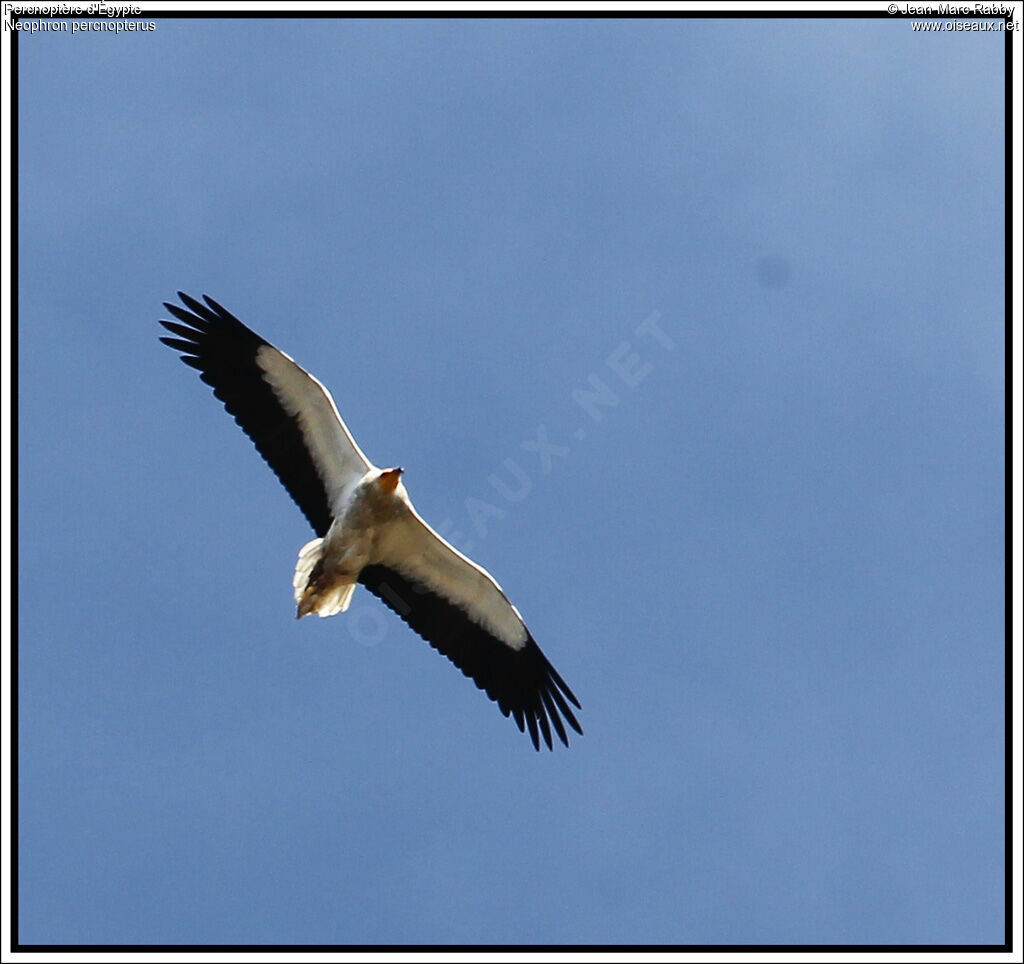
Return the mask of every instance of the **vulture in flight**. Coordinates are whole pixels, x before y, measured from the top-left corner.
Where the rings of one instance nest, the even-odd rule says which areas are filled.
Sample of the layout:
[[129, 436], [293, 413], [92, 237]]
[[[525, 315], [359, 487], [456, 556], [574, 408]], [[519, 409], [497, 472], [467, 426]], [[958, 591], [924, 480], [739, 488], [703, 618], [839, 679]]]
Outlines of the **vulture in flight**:
[[179, 291], [182, 305], [164, 303], [176, 320], [159, 322], [175, 337], [161, 337], [162, 342], [181, 353], [181, 361], [196, 370], [251, 440], [309, 521], [317, 537], [300, 549], [293, 582], [298, 618], [314, 613], [323, 618], [348, 609], [357, 582], [378, 597], [414, 630], [477, 684], [539, 749], [541, 739], [551, 749], [553, 731], [567, 747], [566, 724], [578, 733], [583, 733], [570, 706], [581, 707], [575, 696], [541, 651], [519, 613], [492, 576], [444, 540], [417, 513], [402, 481], [402, 468], [379, 469], [367, 459], [344, 424], [329, 392], [317, 379], [206, 295], [201, 302]]

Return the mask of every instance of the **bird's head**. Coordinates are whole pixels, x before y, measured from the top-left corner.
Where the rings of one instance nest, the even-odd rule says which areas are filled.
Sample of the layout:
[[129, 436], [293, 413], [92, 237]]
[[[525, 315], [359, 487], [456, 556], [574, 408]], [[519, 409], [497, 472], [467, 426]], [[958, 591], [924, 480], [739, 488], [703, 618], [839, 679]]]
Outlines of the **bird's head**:
[[400, 483], [403, 469], [400, 467], [383, 470], [378, 478], [378, 484], [385, 493], [394, 493]]

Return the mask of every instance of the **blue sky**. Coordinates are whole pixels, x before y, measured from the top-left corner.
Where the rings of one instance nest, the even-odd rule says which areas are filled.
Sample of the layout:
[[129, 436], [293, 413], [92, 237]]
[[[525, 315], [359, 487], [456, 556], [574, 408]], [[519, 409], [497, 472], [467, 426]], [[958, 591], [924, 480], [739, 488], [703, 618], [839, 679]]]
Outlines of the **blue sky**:
[[[901, 21], [160, 20], [151, 34], [20, 37], [19, 486], [20, 938], [23, 943], [997, 943], [1003, 940], [1003, 34], [916, 34]], [[540, 755], [482, 694], [362, 589], [347, 616], [295, 622], [290, 582], [296, 551], [311, 535], [300, 513], [210, 392], [156, 340], [175, 290], [210, 294], [322, 379], [370, 459], [402, 466], [418, 509], [496, 575], [583, 706], [584, 738]]]

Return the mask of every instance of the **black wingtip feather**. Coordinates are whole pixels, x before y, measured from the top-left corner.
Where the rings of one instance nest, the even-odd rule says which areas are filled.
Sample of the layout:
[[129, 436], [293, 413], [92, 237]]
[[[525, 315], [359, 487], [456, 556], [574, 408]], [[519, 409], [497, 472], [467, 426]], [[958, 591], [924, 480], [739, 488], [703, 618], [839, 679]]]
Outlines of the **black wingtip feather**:
[[[538, 705], [535, 709], [535, 715], [541, 730], [541, 734], [549, 750], [553, 749], [550, 729], [547, 716], [542, 706]], [[540, 703], [539, 697], [537, 702]]]
[[235, 318], [232, 314], [222, 307], [218, 302], [208, 295], [204, 294], [203, 297], [209, 307], [215, 312], [220, 315]]
[[547, 711], [547, 715], [555, 729], [563, 745], [568, 746], [568, 742], [567, 735], [556, 708], [553, 703], [549, 690], [542, 690], [541, 695]]
[[160, 337], [159, 340], [164, 344], [176, 350], [186, 353], [191, 353], [195, 351], [196, 347], [194, 343], [180, 339], [167, 337]]
[[540, 750], [538, 729], [535, 715], [531, 711], [531, 713], [526, 714], [526, 720], [529, 731], [529, 734], [535, 750], [539, 751]]

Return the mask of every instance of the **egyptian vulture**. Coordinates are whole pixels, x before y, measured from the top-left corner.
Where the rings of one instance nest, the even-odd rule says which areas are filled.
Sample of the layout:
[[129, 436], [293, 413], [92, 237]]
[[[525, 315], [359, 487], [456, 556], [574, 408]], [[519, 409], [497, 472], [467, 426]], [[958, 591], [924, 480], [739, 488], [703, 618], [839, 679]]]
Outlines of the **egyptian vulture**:
[[583, 734], [569, 703], [579, 709], [578, 700], [541, 651], [519, 613], [491, 575], [444, 540], [416, 513], [401, 478], [402, 468], [379, 469], [366, 458], [344, 424], [328, 391], [317, 379], [207, 296], [204, 304], [179, 291], [184, 307], [164, 303], [176, 320], [159, 322], [176, 337], [160, 337], [163, 343], [180, 352], [182, 361], [196, 370], [251, 440], [307, 518], [317, 536], [300, 549], [293, 582], [298, 618], [314, 613], [323, 618], [348, 609], [357, 582], [363, 585], [479, 686], [540, 750], [540, 739], [552, 749], [552, 727], [563, 744], [569, 745], [564, 723]]

